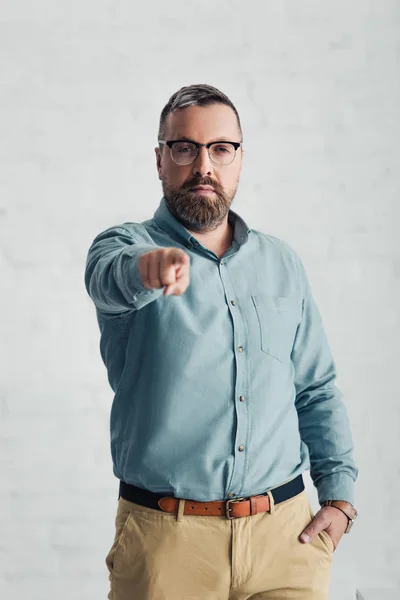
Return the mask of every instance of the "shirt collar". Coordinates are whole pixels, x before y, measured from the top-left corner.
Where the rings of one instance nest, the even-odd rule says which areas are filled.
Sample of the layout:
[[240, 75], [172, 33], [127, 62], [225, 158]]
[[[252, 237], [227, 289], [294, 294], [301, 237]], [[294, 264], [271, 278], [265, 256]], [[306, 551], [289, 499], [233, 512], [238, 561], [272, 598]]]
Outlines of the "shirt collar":
[[[153, 219], [159, 227], [171, 235], [175, 239], [184, 243], [191, 242], [194, 237], [170, 212], [166, 204], [164, 196], [162, 198], [160, 204], [154, 214]], [[230, 209], [228, 215], [228, 222], [232, 225], [234, 233], [233, 235], [238, 244], [241, 245], [245, 244], [248, 240], [248, 235], [251, 231], [245, 222], [237, 213]]]

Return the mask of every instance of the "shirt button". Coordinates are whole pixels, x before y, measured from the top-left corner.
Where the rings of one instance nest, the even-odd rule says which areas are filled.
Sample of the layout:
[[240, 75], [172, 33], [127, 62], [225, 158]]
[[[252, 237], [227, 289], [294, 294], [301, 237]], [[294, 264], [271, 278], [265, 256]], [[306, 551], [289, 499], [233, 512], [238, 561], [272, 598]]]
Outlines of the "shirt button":
[[240, 445], [238, 449], [240, 450], [238, 451], [243, 451], [244, 450], [244, 446], [242, 445]]
[[240, 397], [240, 401], [243, 402], [245, 401], [245, 396], [241, 395]]
[[243, 352], [243, 347], [241, 346], [239, 346], [238, 349], [239, 352]]
[[225, 265], [225, 261], [222, 261], [221, 259], [220, 263], [221, 265]]
[[229, 493], [228, 496], [229, 497], [233, 497], [233, 493]]
[[236, 304], [235, 300], [231, 300], [231, 303], [234, 307]]

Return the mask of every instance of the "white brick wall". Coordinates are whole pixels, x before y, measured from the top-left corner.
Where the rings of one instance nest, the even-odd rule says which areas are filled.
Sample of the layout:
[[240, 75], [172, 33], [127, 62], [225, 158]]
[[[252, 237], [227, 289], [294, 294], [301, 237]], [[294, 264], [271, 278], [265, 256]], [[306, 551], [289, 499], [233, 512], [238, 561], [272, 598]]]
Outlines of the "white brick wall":
[[108, 582], [104, 558], [113, 540], [117, 490], [109, 453], [108, 422], [112, 397], [98, 350], [98, 330], [93, 307], [83, 287], [83, 271], [88, 245], [101, 229], [124, 220], [141, 220], [151, 217], [162, 195], [154, 155], [159, 113], [171, 94], [183, 85], [204, 82], [215, 85], [232, 97], [241, 115], [246, 153], [241, 183], [234, 206], [253, 226], [288, 240], [304, 258], [333, 348], [353, 430], [360, 473], [356, 499], [361, 516], [353, 535], [345, 538], [334, 559], [332, 599], [355, 598], [357, 587], [363, 600], [384, 599], [384, 590], [400, 588], [399, 549], [400, 519], [392, 504], [399, 494], [399, 418], [398, 365], [400, 249], [397, 234], [399, 218], [400, 6], [397, 0], [226, 2], [153, 2], [140, 9], [136, 3], [86, 0], [64, 2], [3, 0], [0, 15], [0, 266], [1, 272], [0, 371], [0, 598], [35, 600], [82, 598], [93, 600], [106, 597]]

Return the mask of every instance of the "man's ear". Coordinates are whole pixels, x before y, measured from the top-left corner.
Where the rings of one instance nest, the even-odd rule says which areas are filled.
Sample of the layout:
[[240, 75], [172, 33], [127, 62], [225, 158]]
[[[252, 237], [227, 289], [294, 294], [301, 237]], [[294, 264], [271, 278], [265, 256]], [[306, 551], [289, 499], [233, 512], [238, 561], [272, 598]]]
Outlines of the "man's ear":
[[[241, 159], [242, 160], [243, 160], [243, 156], [245, 152], [242, 148]], [[243, 164], [241, 163], [240, 169], [240, 173], [241, 173]]]
[[161, 153], [159, 148], [155, 146], [154, 151], [155, 149], [156, 159], [156, 165], [159, 179], [161, 180]]

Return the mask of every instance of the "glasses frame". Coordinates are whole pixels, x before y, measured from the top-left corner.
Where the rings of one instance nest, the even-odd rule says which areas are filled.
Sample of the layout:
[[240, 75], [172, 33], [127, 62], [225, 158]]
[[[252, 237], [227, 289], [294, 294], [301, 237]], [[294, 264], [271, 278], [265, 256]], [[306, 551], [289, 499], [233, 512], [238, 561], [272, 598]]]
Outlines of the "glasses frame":
[[[238, 148], [242, 145], [242, 142], [236, 142], [225, 140], [216, 141], [203, 144], [187, 139], [179, 139], [175, 140], [158, 140], [158, 144], [169, 146], [171, 158], [174, 163], [180, 166], [187, 166], [194, 163], [197, 158], [199, 154], [199, 149], [202, 147], [206, 147], [208, 152], [209, 157], [211, 162], [216, 165], [221, 167], [226, 166], [232, 164], [236, 157], [236, 153]], [[183, 164], [176, 162], [172, 156], [172, 145], [177, 142], [184, 142], [194, 144], [196, 147], [197, 151], [196, 155], [193, 160], [189, 163]], [[217, 144], [223, 144], [228, 143], [234, 146], [235, 153], [231, 162], [225, 164], [221, 164], [216, 162], [211, 158], [210, 153], [210, 146]]]

